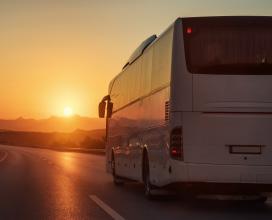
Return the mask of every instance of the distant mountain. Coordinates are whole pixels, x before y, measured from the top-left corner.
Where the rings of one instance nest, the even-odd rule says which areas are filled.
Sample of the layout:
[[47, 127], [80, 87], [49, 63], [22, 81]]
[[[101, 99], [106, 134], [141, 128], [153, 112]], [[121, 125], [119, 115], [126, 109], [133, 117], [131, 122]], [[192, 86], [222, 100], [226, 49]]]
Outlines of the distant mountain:
[[14, 120], [10, 120], [0, 119], [0, 130], [8, 130], [21, 131], [44, 132], [72, 132], [76, 130], [86, 130], [105, 129], [105, 123], [104, 119], [83, 117], [77, 115], [68, 118], [51, 116], [50, 118], [37, 120], [35, 119], [26, 119], [21, 117]]

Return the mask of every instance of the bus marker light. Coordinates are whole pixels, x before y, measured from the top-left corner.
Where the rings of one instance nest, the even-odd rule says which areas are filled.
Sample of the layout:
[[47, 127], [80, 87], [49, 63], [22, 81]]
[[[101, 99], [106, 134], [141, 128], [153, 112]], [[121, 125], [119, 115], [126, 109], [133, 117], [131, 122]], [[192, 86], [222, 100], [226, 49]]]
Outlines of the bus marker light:
[[187, 35], [188, 34], [192, 34], [192, 28], [190, 27], [189, 26], [186, 30]]

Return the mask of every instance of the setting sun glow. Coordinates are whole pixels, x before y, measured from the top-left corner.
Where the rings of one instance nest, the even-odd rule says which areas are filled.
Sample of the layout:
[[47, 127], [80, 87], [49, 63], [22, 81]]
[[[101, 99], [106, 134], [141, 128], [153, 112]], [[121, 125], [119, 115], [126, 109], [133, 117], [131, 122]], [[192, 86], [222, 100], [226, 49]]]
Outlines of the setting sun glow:
[[73, 109], [70, 107], [68, 106], [64, 108], [63, 113], [65, 117], [69, 117], [73, 115]]

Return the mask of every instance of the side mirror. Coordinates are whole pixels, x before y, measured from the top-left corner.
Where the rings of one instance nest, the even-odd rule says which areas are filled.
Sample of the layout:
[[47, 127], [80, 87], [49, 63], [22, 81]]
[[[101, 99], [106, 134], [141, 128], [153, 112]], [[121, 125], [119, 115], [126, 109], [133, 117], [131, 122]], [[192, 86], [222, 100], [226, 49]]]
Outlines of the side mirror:
[[107, 107], [107, 118], [111, 118], [112, 114], [113, 107], [113, 103], [109, 101], [108, 100]]
[[103, 101], [99, 103], [99, 109], [98, 110], [99, 114], [99, 118], [104, 118], [105, 117], [105, 113], [106, 103], [107, 102]]

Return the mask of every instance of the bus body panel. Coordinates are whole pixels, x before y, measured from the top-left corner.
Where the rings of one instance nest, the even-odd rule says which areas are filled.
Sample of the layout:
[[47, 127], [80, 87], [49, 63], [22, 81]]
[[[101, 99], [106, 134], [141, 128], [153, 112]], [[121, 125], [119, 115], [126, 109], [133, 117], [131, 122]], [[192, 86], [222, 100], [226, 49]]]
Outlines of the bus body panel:
[[135, 180], [142, 181], [142, 171], [143, 151], [147, 149], [150, 168], [150, 176], [152, 183], [158, 184], [164, 170], [168, 170], [166, 163], [168, 160], [168, 143], [169, 135], [167, 114], [170, 97], [170, 88], [171, 64], [173, 33], [173, 26], [170, 26], [150, 47], [145, 50], [144, 54], [128, 67], [111, 82], [109, 89], [109, 93], [114, 106], [112, 116], [108, 121], [106, 157], [107, 159], [107, 170], [111, 173], [111, 167], [112, 151], [114, 152], [116, 175]]
[[176, 119], [174, 112], [180, 112], [185, 111], [185, 112], [193, 110], [193, 100], [192, 95], [193, 87], [193, 74], [189, 73], [186, 66], [186, 62], [184, 49], [183, 32], [182, 19], [177, 19], [174, 25], [173, 49], [172, 62], [171, 85], [171, 99], [170, 103], [171, 107], [170, 122], [170, 127], [173, 128], [181, 125], [181, 121]]
[[166, 160], [162, 155], [165, 155], [167, 146], [168, 131], [165, 125], [165, 109], [164, 105], [159, 105], [160, 103], [164, 103], [169, 100], [169, 87], [168, 87], [156, 93], [119, 111], [113, 115], [109, 123], [108, 144], [115, 152], [116, 170], [117, 175], [137, 180], [142, 180], [142, 155], [143, 148], [148, 148], [150, 163], [152, 166], [153, 171], [160, 170]]
[[211, 75], [195, 74], [193, 76], [193, 110], [200, 112], [241, 112], [247, 113], [251, 112], [266, 113], [272, 113], [272, 75], [227, 75], [215, 74]]
[[[117, 111], [113, 112], [112, 118], [108, 119], [107, 141], [106, 154], [108, 171], [110, 171], [112, 149], [114, 152], [117, 166], [116, 171], [118, 175], [135, 180], [142, 181], [142, 168], [143, 150], [147, 149], [150, 166], [150, 176], [152, 185], [161, 186], [179, 182], [186, 183], [237, 183], [272, 184], [272, 139], [270, 133], [272, 129], [272, 88], [270, 84], [272, 80], [272, 74], [217, 74], [201, 74], [189, 72], [185, 48], [183, 19], [178, 19], [170, 29], [173, 33], [171, 57], [166, 59], [168, 64], [164, 67], [164, 59], [156, 58], [150, 48], [161, 43], [159, 38], [135, 63], [140, 63], [141, 67], [128, 67], [127, 71], [134, 68], [140, 71], [171, 73], [170, 85], [166, 85]], [[171, 131], [178, 127], [182, 128], [182, 138], [183, 160], [172, 159], [170, 155], [170, 141]], [[160, 59], [162, 66], [158, 65], [154, 68], [153, 62]], [[169, 121], [164, 119], [169, 109]], [[165, 108], [168, 101], [170, 108]], [[114, 87], [114, 80], [110, 87]]]
[[218, 164], [231, 165], [259, 165], [272, 166], [272, 141], [271, 137], [272, 125], [272, 115], [233, 113], [213, 113], [189, 112], [184, 114], [184, 155], [185, 162], [192, 163]]

